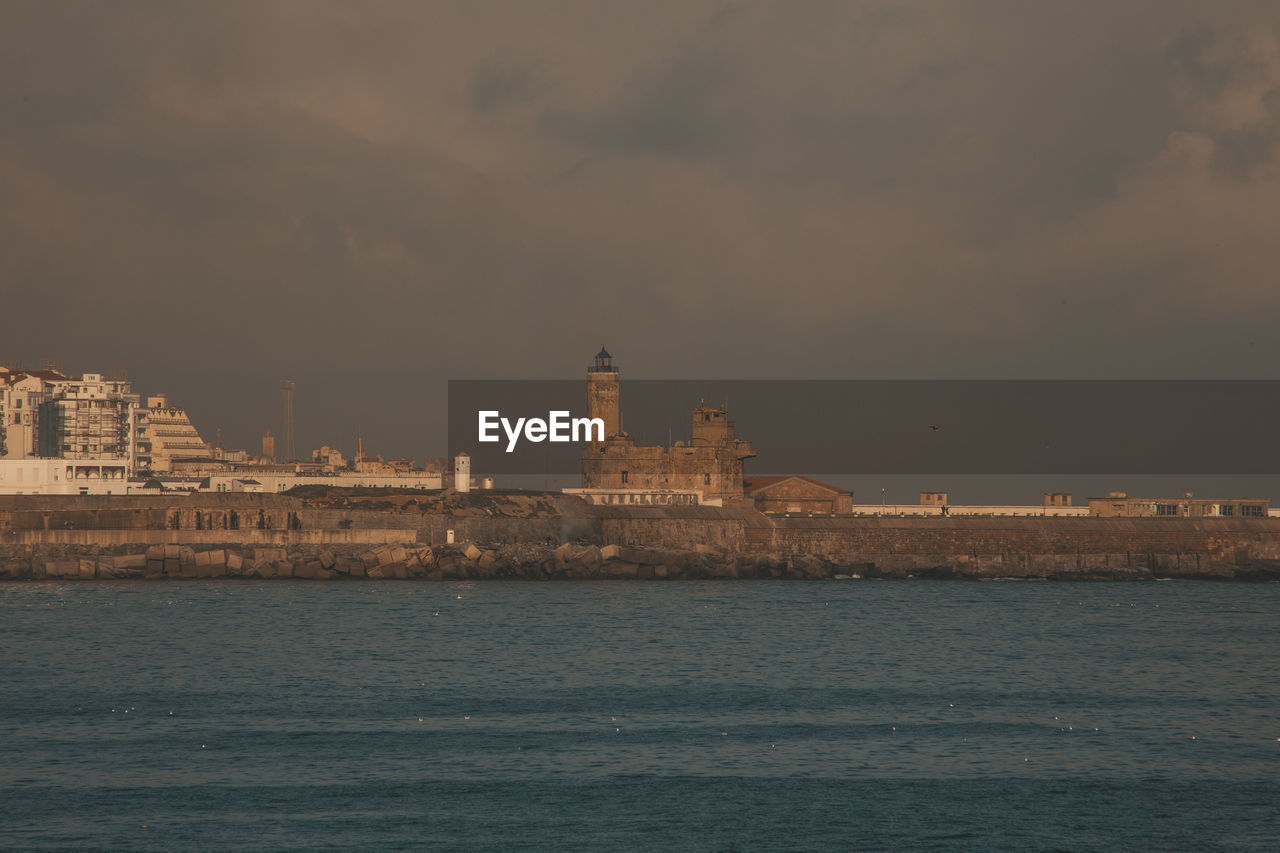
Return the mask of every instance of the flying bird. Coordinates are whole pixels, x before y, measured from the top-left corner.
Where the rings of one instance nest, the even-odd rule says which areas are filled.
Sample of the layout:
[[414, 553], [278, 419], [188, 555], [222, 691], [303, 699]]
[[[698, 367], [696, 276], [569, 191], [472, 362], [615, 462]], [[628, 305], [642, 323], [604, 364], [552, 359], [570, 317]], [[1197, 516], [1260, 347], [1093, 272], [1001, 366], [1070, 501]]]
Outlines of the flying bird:
[[930, 430], [935, 432], [940, 430], [942, 426], [938, 425], [930, 425], [929, 428]]

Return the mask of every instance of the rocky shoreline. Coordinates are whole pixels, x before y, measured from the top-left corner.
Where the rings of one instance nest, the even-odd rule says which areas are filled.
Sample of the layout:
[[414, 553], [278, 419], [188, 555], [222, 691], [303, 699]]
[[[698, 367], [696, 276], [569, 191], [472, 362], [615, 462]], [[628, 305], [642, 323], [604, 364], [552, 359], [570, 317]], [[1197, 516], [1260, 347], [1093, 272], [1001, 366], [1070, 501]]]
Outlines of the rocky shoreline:
[[1241, 563], [1215, 563], [1182, 570], [1153, 559], [1127, 559], [1124, 565], [1081, 564], [1073, 568], [1025, 561], [1002, 563], [961, 561], [929, 565], [878, 564], [873, 561], [844, 564], [820, 557], [738, 554], [702, 544], [690, 549], [568, 543], [557, 545], [465, 543], [441, 545], [258, 547], [231, 546], [207, 548], [173, 545], [95, 547], [83, 546], [10, 547], [0, 553], [0, 579], [43, 581], [132, 579], [161, 580], [199, 579], [318, 580], [538, 580], [829, 579], [833, 578], [987, 580], [1138, 581], [1170, 578], [1257, 582], [1280, 581], [1280, 560], [1254, 560]]

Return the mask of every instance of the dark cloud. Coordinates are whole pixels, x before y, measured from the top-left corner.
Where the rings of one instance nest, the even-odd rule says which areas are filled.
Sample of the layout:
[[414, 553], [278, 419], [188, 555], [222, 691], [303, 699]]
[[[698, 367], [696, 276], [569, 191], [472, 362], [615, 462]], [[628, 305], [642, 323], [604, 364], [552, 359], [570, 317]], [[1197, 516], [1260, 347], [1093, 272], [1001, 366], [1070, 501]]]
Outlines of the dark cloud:
[[243, 445], [279, 422], [278, 380], [296, 380], [300, 445], [349, 444], [358, 430], [381, 452], [422, 456], [443, 454], [443, 384], [448, 377], [575, 376], [604, 341], [632, 375], [752, 377], [1263, 376], [1278, 358], [1276, 250], [1280, 12], [1271, 4], [1093, 0], [1061, 7], [1009, 2], [658, 3], [608, 7], [580, 0], [528, 4], [160, 3], [11, 4], [0, 40], [0, 320], [0, 359], [62, 358], [70, 369], [127, 368], [143, 391], [166, 390], [193, 409], [204, 431]]

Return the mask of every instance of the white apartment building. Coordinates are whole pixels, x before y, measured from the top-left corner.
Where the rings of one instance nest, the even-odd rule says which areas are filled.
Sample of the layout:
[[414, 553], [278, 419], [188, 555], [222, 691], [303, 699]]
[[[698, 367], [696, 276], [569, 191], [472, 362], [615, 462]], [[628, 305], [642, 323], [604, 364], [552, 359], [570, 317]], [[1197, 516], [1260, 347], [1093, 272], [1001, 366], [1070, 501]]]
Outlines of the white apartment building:
[[124, 461], [131, 472], [134, 466], [136, 451], [136, 413], [139, 397], [133, 394], [128, 380], [107, 378], [100, 374], [85, 374], [77, 379], [55, 370], [13, 370], [0, 367], [0, 458], [9, 459], [47, 458]]
[[122, 460], [78, 460], [30, 458], [0, 458], [0, 495], [123, 495], [128, 493], [129, 483], [126, 462]]

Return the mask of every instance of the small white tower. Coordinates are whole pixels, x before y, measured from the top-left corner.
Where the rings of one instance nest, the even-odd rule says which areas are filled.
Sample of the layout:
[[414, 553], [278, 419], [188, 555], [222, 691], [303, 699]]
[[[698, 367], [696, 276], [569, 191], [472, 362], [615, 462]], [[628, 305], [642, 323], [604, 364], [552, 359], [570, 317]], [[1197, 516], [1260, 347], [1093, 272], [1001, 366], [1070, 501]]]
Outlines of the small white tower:
[[469, 454], [464, 451], [458, 454], [455, 458], [455, 490], [458, 492], [469, 492], [471, 479], [470, 470], [470, 459]]

